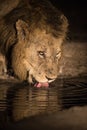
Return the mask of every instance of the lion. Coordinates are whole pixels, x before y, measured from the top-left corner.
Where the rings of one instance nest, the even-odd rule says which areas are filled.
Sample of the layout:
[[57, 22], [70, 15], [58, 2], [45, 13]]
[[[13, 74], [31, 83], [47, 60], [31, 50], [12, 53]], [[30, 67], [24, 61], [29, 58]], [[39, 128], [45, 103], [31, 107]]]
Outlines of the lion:
[[23, 0], [19, 0], [19, 4], [4, 16], [0, 18], [0, 54], [4, 57], [6, 58], [0, 62], [4, 61], [5, 65], [1, 64], [3, 65], [1, 70], [5, 70], [5, 73], [10, 71], [8, 70], [12, 69], [13, 71], [13, 76], [16, 77], [22, 81], [27, 81], [30, 83], [36, 83], [35, 86], [38, 87], [45, 86], [49, 86], [49, 83], [53, 81], [58, 77], [59, 69], [59, 63], [61, 56], [61, 50], [62, 44], [66, 36], [68, 28], [68, 21], [64, 14], [62, 13], [47, 0], [29, 0], [25, 1]]

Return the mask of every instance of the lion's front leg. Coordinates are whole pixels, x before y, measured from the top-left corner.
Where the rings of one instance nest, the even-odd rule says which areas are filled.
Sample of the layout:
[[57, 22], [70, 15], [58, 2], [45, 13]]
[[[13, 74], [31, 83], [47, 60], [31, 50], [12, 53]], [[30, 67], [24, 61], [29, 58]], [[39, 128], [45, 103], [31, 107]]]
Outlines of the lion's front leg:
[[10, 74], [11, 72], [11, 70], [7, 70], [7, 67], [6, 60], [5, 56], [0, 53], [0, 78], [3, 79], [12, 78], [14, 77]]
[[6, 76], [7, 74], [7, 70], [6, 63], [5, 56], [3, 56], [0, 52], [0, 77]]

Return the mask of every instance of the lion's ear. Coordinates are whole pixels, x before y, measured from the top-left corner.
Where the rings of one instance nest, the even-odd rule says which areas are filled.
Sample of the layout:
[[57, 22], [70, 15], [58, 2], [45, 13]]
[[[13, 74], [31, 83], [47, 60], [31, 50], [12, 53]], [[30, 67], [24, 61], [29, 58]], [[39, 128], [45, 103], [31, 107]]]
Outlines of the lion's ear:
[[19, 19], [16, 23], [17, 34], [18, 36], [18, 40], [24, 40], [28, 38], [29, 36], [29, 28], [28, 30], [29, 27], [27, 23], [22, 20]]

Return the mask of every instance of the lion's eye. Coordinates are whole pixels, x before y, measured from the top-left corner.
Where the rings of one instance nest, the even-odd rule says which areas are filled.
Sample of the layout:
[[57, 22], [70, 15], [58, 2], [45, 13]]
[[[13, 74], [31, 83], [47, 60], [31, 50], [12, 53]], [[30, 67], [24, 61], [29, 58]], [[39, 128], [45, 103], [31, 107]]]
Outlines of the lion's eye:
[[45, 52], [41, 51], [38, 51], [39, 57], [44, 58], [45, 58]]
[[56, 54], [56, 58], [58, 58], [58, 60], [61, 56], [61, 51], [60, 51]]

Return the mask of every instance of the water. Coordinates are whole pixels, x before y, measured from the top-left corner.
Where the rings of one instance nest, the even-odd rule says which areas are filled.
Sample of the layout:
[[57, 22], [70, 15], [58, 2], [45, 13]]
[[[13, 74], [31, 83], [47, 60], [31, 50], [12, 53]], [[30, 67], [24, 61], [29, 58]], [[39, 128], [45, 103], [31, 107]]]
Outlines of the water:
[[35, 115], [47, 113], [51, 113], [57, 111], [59, 109], [58, 98], [59, 100], [58, 95], [58, 90], [55, 88], [35, 88], [31, 86], [27, 85], [22, 85], [20, 86], [19, 86], [15, 89], [13, 91], [13, 89], [9, 91], [8, 96], [8, 107], [9, 115], [11, 115], [12, 119], [15, 120], [19, 120], [24, 118], [25, 117], [33, 116]]
[[84, 76], [77, 77], [71, 78], [63, 78], [63, 77], [56, 80], [55, 82], [51, 83], [49, 88], [36, 88], [26, 83], [20, 83], [17, 81], [13, 79], [9, 80], [1, 79], [0, 82], [0, 115], [1, 119], [0, 120], [1, 124], [0, 125], [5, 124], [9, 122], [15, 121], [19, 121], [25, 118], [34, 116], [47, 114], [49, 115], [58, 111], [74, 106], [80, 106], [87, 105], [87, 77], [86, 75]]

